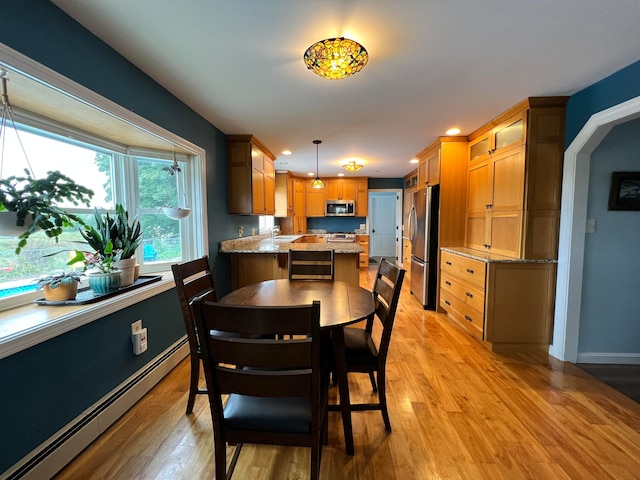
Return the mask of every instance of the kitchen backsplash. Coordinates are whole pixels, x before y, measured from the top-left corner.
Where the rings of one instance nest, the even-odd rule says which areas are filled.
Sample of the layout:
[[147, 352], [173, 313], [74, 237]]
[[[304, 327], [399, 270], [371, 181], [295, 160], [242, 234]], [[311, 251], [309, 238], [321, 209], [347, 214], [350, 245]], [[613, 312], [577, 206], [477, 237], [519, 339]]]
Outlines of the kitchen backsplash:
[[324, 229], [328, 232], [355, 232], [355, 230], [360, 229], [360, 224], [366, 224], [366, 217], [307, 217], [307, 229]]

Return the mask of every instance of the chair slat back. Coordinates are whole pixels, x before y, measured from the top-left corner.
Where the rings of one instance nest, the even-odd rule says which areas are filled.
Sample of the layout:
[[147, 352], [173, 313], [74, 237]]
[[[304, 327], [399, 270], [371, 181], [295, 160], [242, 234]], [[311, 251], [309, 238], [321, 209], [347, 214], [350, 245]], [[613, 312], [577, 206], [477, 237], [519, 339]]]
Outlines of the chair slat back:
[[[319, 326], [320, 302], [315, 302], [311, 305], [297, 306], [265, 307], [225, 305], [206, 301], [196, 301], [193, 306], [202, 349], [205, 374], [211, 395], [234, 394], [268, 397], [290, 397], [309, 396], [314, 394], [314, 385], [318, 384], [320, 363], [320, 333]], [[290, 334], [293, 329], [305, 338], [286, 339], [284, 334]], [[216, 331], [218, 335], [212, 335], [211, 331]], [[230, 335], [219, 335], [220, 331]]]
[[390, 342], [391, 334], [404, 277], [406, 271], [382, 258], [377, 272], [374, 287], [375, 311], [375, 315], [383, 325], [383, 331], [381, 336], [380, 345], [378, 349], [380, 357], [384, 358], [387, 354]]
[[185, 324], [188, 340], [192, 351], [197, 351], [199, 347], [196, 331], [192, 304], [195, 299], [204, 299], [216, 302], [217, 298], [214, 280], [207, 255], [201, 258], [180, 264], [175, 264], [171, 266], [176, 286], [176, 288]]
[[292, 250], [289, 250], [288, 260], [289, 266], [289, 280], [309, 279], [318, 280], [334, 280], [335, 261], [334, 250], [311, 251], [305, 250]]

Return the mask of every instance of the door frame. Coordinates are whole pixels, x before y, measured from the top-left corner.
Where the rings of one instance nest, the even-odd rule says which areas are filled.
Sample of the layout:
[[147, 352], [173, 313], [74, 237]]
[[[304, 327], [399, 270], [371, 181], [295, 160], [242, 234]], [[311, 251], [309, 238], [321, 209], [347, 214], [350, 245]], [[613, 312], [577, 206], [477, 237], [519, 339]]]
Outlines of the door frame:
[[553, 341], [549, 348], [549, 354], [561, 360], [576, 363], [578, 359], [578, 345], [581, 309], [588, 194], [591, 155], [614, 126], [640, 117], [640, 95], [592, 115], [566, 150], [564, 156], [563, 178], [560, 219], [560, 228]]
[[369, 209], [366, 221], [367, 231], [371, 235], [370, 225], [371, 209], [372, 202], [370, 201], [372, 193], [387, 193], [392, 192], [396, 194], [396, 265], [402, 266], [402, 246], [403, 210], [402, 201], [403, 189], [399, 188], [395, 189], [368, 189], [368, 199]]

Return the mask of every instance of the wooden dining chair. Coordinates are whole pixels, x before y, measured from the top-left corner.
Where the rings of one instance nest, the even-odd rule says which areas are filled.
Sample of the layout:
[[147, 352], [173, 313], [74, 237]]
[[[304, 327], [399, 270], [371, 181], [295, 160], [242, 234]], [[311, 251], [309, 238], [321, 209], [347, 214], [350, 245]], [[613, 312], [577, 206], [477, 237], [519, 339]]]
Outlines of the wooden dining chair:
[[[220, 480], [230, 479], [244, 443], [302, 446], [311, 447], [310, 479], [319, 479], [323, 437], [326, 426], [328, 402], [328, 369], [321, 366], [320, 302], [316, 301], [309, 305], [268, 307], [224, 305], [206, 301], [195, 301], [194, 308], [197, 330], [203, 355], [203, 364], [208, 389], [213, 428], [215, 456], [215, 479]], [[228, 471], [226, 465], [226, 443], [236, 445]], [[212, 330], [224, 332], [231, 336], [213, 335]], [[296, 339], [284, 339], [285, 335], [295, 335]], [[228, 398], [223, 407], [223, 399], [227, 394]]]
[[289, 249], [288, 262], [289, 280], [296, 280], [305, 279], [316, 280], [334, 280], [335, 260], [334, 249], [315, 251]]
[[201, 350], [198, 340], [192, 306], [194, 299], [204, 299], [217, 302], [215, 284], [208, 257], [204, 256], [201, 258], [180, 264], [175, 264], [171, 266], [178, 296], [186, 329], [190, 352], [191, 373], [190, 380], [190, 387], [186, 411], [187, 415], [192, 412], [195, 400], [197, 394], [207, 394], [207, 390], [199, 387]]
[[[347, 372], [353, 372], [368, 373], [370, 378], [374, 393], [378, 394], [378, 403], [350, 404], [350, 411], [381, 410], [386, 430], [390, 432], [391, 428], [386, 399], [386, 363], [397, 306], [405, 273], [403, 269], [387, 261], [382, 258], [378, 268], [373, 289], [375, 305], [375, 313], [366, 320], [365, 328], [345, 327], [344, 332], [345, 349]], [[372, 335], [375, 318], [381, 323], [382, 331], [380, 341], [376, 344]]]

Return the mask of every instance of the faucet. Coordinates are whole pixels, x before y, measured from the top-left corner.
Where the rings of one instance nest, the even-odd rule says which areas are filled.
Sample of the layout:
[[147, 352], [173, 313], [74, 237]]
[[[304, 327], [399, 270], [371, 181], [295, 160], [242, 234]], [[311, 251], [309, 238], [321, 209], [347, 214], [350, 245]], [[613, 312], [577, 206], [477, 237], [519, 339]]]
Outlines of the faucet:
[[272, 230], [272, 238], [273, 238], [279, 235], [280, 229], [279, 225], [274, 225], [271, 230]]

